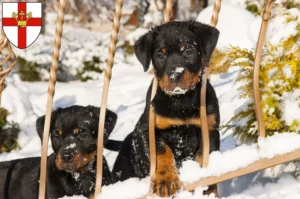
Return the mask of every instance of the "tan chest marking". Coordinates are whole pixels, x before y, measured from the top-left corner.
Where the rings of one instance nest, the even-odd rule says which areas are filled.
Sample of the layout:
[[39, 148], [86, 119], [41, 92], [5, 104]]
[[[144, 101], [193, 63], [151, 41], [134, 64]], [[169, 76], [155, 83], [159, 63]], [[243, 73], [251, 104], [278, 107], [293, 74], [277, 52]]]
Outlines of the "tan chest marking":
[[[185, 126], [192, 125], [201, 128], [201, 124], [200, 117], [194, 118], [181, 119], [175, 118], [171, 118], [158, 115], [156, 115], [156, 128], [162, 129], [166, 129], [172, 127], [181, 126]], [[208, 128], [209, 130], [213, 130], [216, 123], [215, 116], [216, 115], [212, 114], [207, 116]]]

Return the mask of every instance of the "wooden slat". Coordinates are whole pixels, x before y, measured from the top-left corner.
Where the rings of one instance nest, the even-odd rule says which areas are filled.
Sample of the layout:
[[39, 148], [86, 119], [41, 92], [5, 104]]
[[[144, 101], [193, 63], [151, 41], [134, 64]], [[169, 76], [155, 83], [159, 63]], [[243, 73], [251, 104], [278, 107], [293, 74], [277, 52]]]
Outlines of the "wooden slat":
[[[208, 72], [208, 65], [205, 65], [201, 76], [201, 82], [202, 82], [200, 90], [200, 113], [201, 127], [201, 131], [200, 133], [202, 137], [202, 159], [201, 166], [203, 167], [207, 167], [209, 159], [209, 148], [210, 148], [208, 124], [207, 125], [206, 97], [207, 84]], [[214, 4], [213, 10], [213, 14], [212, 16], [210, 25], [215, 28], [218, 22], [219, 13], [221, 8], [221, 0], [216, 0]], [[208, 64], [210, 63], [205, 63]]]
[[105, 129], [104, 131], [105, 124], [106, 112], [108, 97], [109, 88], [110, 84], [110, 80], [112, 76], [112, 70], [114, 63], [114, 59], [116, 51], [116, 46], [118, 38], [118, 35], [121, 23], [120, 22], [122, 13], [123, 1], [124, 0], [117, 0], [115, 10], [112, 31], [108, 53], [108, 57], [105, 70], [103, 87], [100, 113], [98, 130], [97, 149], [97, 158], [96, 173], [95, 194], [96, 196], [100, 194], [101, 193], [103, 168], [103, 151], [104, 139], [104, 135]]
[[[150, 102], [149, 120], [149, 141], [150, 159], [150, 172], [149, 172], [151, 179], [153, 179], [155, 174], [156, 168], [156, 148], [155, 129], [155, 119], [156, 119], [155, 115], [155, 111], [153, 106]], [[151, 95], [151, 102], [155, 96], [158, 84], [158, 80], [156, 76], [154, 75], [152, 86]]]
[[50, 74], [48, 88], [47, 99], [45, 119], [42, 143], [41, 159], [40, 166], [40, 174], [39, 195], [39, 199], [44, 199], [46, 196], [47, 170], [48, 143], [50, 132], [51, 116], [53, 104], [53, 99], [55, 92], [55, 87], [57, 76], [56, 74], [58, 69], [59, 53], [61, 45], [61, 39], [63, 32], [63, 27], [65, 11], [66, 4], [66, 0], [59, 0], [58, 13], [56, 24], [55, 37], [53, 47], [52, 61], [50, 69]]
[[295, 160], [300, 158], [300, 149], [281, 155], [278, 155], [272, 158], [265, 158], [257, 161], [244, 168], [239, 169], [235, 171], [232, 171], [220, 176], [213, 176], [201, 179], [196, 182], [184, 185], [184, 189], [188, 191], [191, 191], [200, 186], [207, 186], [222, 182], [228, 180], [233, 179], [238, 177], [265, 169], [281, 164]]
[[[154, 107], [153, 107], [150, 102], [149, 115], [149, 133], [148, 131], [149, 137], [149, 143], [150, 163], [150, 175], [151, 179], [154, 177], [156, 169], [156, 149], [155, 130], [155, 112]], [[166, 8], [164, 14], [164, 23], [166, 23], [170, 21], [170, 18], [172, 14], [172, 6], [174, 1], [172, 0], [167, 0], [166, 3]], [[156, 94], [158, 84], [158, 80], [154, 73], [153, 83], [152, 84], [151, 97], [151, 101], [153, 100]]]
[[201, 78], [202, 82], [200, 89], [200, 111], [201, 129], [200, 134], [202, 138], [202, 159], [201, 165], [202, 167], [206, 167], [208, 166], [209, 158], [210, 139], [209, 134], [207, 118], [206, 103], [206, 98], [207, 82], [208, 72], [208, 68], [206, 65], [204, 69], [203, 69]]
[[258, 40], [256, 49], [254, 65], [253, 82], [253, 91], [255, 108], [255, 112], [258, 125], [258, 133], [259, 137], [265, 137], [265, 127], [262, 108], [259, 89], [259, 74], [262, 51], [263, 45], [265, 38], [266, 33], [268, 24], [268, 20], [270, 19], [272, 6], [275, 1], [276, 0], [268, 0], [264, 9], [262, 16], [263, 21], [262, 19], [261, 27]]

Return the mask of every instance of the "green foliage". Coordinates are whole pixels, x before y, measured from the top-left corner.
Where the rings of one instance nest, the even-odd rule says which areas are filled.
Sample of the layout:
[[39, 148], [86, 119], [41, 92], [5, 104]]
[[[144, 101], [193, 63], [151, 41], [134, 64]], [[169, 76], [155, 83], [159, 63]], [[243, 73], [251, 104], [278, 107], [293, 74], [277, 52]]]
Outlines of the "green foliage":
[[[44, 80], [42, 70], [39, 64], [35, 62], [28, 61], [24, 58], [20, 57], [17, 58], [18, 73], [22, 81], [30, 81], [28, 82], [40, 81]], [[84, 82], [90, 79], [97, 79], [99, 76], [103, 71], [103, 69], [99, 66], [104, 63], [103, 61], [98, 58], [100, 57], [93, 56], [91, 60], [86, 60], [82, 62], [82, 66], [81, 67], [77, 69], [77, 72], [76, 77], [82, 81]], [[59, 78], [59, 74], [63, 74], [62, 67], [62, 62], [59, 61], [59, 69], [61, 69], [58, 73], [57, 81], [63, 81], [64, 79], [63, 80]]]
[[81, 81], [85, 82], [86, 81], [91, 79], [95, 79], [94, 77], [95, 73], [101, 74], [104, 71], [100, 68], [100, 64], [103, 63], [99, 58], [99, 57], [94, 56], [93, 55], [92, 60], [88, 61], [84, 61], [83, 64], [83, 68], [77, 71], [77, 75]]
[[[264, 5], [264, 1], [258, 0], [246, 0], [245, 3], [245, 8], [256, 16], [260, 16], [263, 11]], [[281, 0], [283, 1], [275, 2], [276, 6], [275, 4], [276, 7], [281, 7], [289, 9], [292, 8], [299, 8], [300, 6], [300, 5], [299, 1], [295, 0]]]
[[0, 108], [0, 152], [8, 152], [14, 149], [15, 149], [19, 148], [17, 140], [19, 132], [20, 132], [19, 126], [15, 123], [10, 123], [7, 121], [7, 117], [9, 114], [7, 110], [3, 108]]
[[0, 128], [3, 128], [7, 123], [7, 119], [6, 119], [8, 115], [8, 111], [5, 109], [0, 107]]
[[213, 53], [210, 63], [211, 71], [212, 74], [216, 74], [220, 73], [227, 72], [230, 67], [233, 66], [241, 65], [245, 66], [246, 69], [248, 65], [248, 71], [253, 66], [254, 58], [253, 53], [248, 51], [247, 49], [242, 49], [238, 47], [230, 46], [230, 50], [226, 52], [223, 52], [219, 50], [215, 50]]
[[0, 128], [0, 152], [10, 152], [11, 150], [18, 149], [19, 147], [17, 140], [19, 132], [20, 132], [19, 126], [15, 123], [13, 123], [8, 126], [10, 127], [4, 128]]
[[38, 68], [40, 66], [36, 63], [28, 61], [25, 59], [21, 57], [18, 57], [17, 60], [18, 72], [20, 77], [22, 81], [27, 81], [32, 82], [37, 81], [41, 81], [41, 74]]
[[260, 3], [256, 1], [251, 0], [247, 0], [245, 3], [246, 5], [246, 9], [255, 15], [256, 15], [256, 16], [261, 14], [262, 10]]
[[[3, 82], [2, 85], [0, 85], [1, 86], [2, 86], [2, 93], [4, 90], [7, 86], [5, 82]], [[1, 88], [0, 89], [1, 91]]]
[[295, 0], [285, 0], [287, 1], [283, 1], [282, 4], [283, 6], [289, 9], [292, 8], [299, 8], [300, 6], [299, 0], [297, 3]]
[[[263, 51], [259, 74], [260, 82], [259, 84], [260, 88], [261, 100], [267, 136], [273, 135], [276, 132], [300, 132], [300, 121], [295, 119], [291, 122], [285, 121], [284, 110], [286, 100], [291, 100], [300, 107], [300, 24], [297, 20], [297, 18], [286, 14], [286, 23], [292, 22], [297, 24], [295, 34], [281, 41], [277, 46], [270, 43], [266, 44]], [[257, 137], [257, 125], [254, 108], [253, 97], [253, 76], [254, 54], [254, 50], [241, 49], [237, 47], [230, 47], [229, 51], [223, 54], [219, 61], [214, 64], [218, 71], [225, 64], [225, 68], [236, 66], [240, 67], [240, 71], [236, 80], [239, 86], [238, 89], [240, 92], [240, 98], [249, 100], [241, 107], [235, 111], [235, 115], [223, 128], [226, 130], [233, 129], [234, 135], [240, 138], [241, 141], [256, 141]]]
[[127, 55], [134, 55], [134, 49], [133, 44], [132, 46], [128, 40], [126, 40], [122, 46], [121, 46], [124, 50]]

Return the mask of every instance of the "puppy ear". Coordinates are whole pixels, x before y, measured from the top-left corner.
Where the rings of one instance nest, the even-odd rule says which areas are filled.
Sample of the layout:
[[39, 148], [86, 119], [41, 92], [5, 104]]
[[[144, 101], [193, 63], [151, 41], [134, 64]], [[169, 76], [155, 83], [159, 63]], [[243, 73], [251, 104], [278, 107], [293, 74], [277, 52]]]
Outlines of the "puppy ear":
[[[35, 127], [37, 132], [42, 142], [44, 133], [45, 118], [45, 115], [44, 115], [40, 117], [36, 120]], [[60, 108], [54, 111], [52, 111], [50, 128], [50, 134], [53, 126], [53, 122], [54, 122], [56, 118], [56, 114], [60, 112], [61, 112], [62, 109]]]
[[[45, 119], [45, 115], [40, 117], [36, 120], [36, 130], [41, 140], [43, 139], [44, 127]], [[53, 122], [54, 122], [56, 118], [56, 114], [60, 112], [61, 112], [62, 109], [60, 108], [52, 112], [51, 118], [50, 131], [51, 132], [53, 126]]]
[[134, 45], [134, 48], [135, 54], [137, 58], [143, 66], [145, 73], [149, 68], [149, 66], [150, 64], [153, 51], [153, 33], [154, 32], [150, 31], [138, 39]]
[[36, 130], [41, 140], [42, 140], [43, 133], [44, 129], [45, 117], [45, 115], [40, 117], [36, 120]]
[[216, 46], [218, 39], [219, 35], [219, 31], [215, 28], [211, 26], [197, 22], [193, 22], [190, 27], [191, 27], [191, 31], [195, 34], [200, 42], [201, 47], [204, 54], [205, 62], [208, 63], [210, 59], [212, 53]]
[[[109, 136], [113, 130], [116, 124], [117, 120], [117, 114], [116, 114], [108, 109], [106, 109], [105, 127], [105, 135], [106, 133], [104, 141], [106, 142]], [[100, 113], [100, 108], [92, 106], [88, 106], [88, 109], [93, 113], [96, 118], [97, 116], [97, 127], [99, 124], [98, 122]]]
[[113, 112], [108, 109], [106, 111], [105, 127], [105, 129], [109, 136], [113, 130], [115, 126], [117, 121], [117, 117], [118, 117], [116, 113]]

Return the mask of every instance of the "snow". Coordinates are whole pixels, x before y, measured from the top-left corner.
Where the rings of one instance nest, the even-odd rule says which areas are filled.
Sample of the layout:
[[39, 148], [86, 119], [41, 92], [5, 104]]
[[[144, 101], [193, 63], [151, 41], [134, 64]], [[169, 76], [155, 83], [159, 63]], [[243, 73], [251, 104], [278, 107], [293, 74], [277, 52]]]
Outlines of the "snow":
[[129, 34], [126, 36], [126, 40], [130, 42], [129, 43], [130, 45], [134, 45], [135, 41], [137, 41], [139, 37], [140, 37], [149, 31], [149, 30], [145, 28], [140, 27], [138, 28], [133, 32]]
[[284, 73], [287, 79], [288, 78], [292, 78], [292, 70], [290, 65], [286, 65], [283, 69]]
[[73, 173], [73, 177], [77, 182], [79, 180], [80, 174], [80, 173], [73, 172], [75, 173]]
[[[219, 176], [226, 172], [242, 168], [262, 158], [269, 158], [300, 148], [300, 136], [293, 133], [276, 134], [265, 139], [259, 139], [257, 144], [235, 146], [239, 144], [234, 138], [231, 131], [221, 134], [221, 150], [211, 154], [208, 168], [201, 169], [196, 161], [186, 161], [180, 169], [180, 178], [184, 183], [193, 182], [201, 178], [211, 175]], [[6, 81], [7, 87], [3, 93], [2, 105], [11, 112], [8, 121], [15, 121], [20, 124], [21, 131], [18, 141], [22, 149], [0, 154], [0, 162], [19, 158], [40, 156], [40, 139], [37, 135], [35, 128], [35, 122], [37, 118], [45, 113], [48, 82], [22, 82], [17, 75], [13, 74]], [[146, 92], [153, 76], [144, 72], [140, 63], [133, 57], [125, 57], [122, 50], [117, 50], [116, 57], [109, 93], [108, 108], [118, 114], [118, 121], [110, 139], [123, 140], [133, 129], [144, 109]], [[300, 184], [294, 176], [295, 168], [291, 165], [281, 165], [281, 166], [247, 175], [219, 184], [219, 194], [222, 199], [294, 199], [300, 198]], [[255, 47], [262, 18], [254, 16], [243, 8], [246, 0], [223, 0], [222, 7], [217, 27], [221, 32], [217, 48], [225, 48], [232, 45], [250, 49]], [[69, 68], [73, 76], [84, 60], [89, 60], [94, 56], [100, 56], [101, 61], [105, 62], [109, 40], [109, 34], [92, 31], [81, 28], [74, 28], [66, 26], [62, 43], [62, 53], [63, 63]], [[87, 82], [72, 81], [68, 83], [57, 82], [53, 108], [66, 107], [76, 104], [100, 106], [103, 83], [103, 74], [97, 74], [90, 72], [85, 74], [99, 80], [91, 80]], [[227, 74], [213, 75], [209, 78], [216, 91], [219, 101], [221, 116], [221, 125], [225, 124], [235, 113], [236, 108], [246, 109], [251, 100], [247, 101], [239, 98], [238, 87], [234, 83], [239, 71], [239, 67], [231, 67]], [[113, 198], [126, 199], [143, 197], [149, 192], [150, 182], [149, 178], [141, 179], [132, 178], [126, 181], [103, 187], [102, 193], [97, 199], [109, 199]], [[40, 37], [36, 43], [26, 51], [16, 51], [17, 55], [26, 56], [29, 60], [37, 61], [48, 66], [51, 59], [51, 51], [53, 39], [53, 33], [49, 33], [44, 36]], [[289, 126], [295, 121], [299, 122], [300, 108], [295, 101], [300, 100], [300, 89], [283, 94], [281, 106], [284, 111], [282, 118]], [[278, 43], [283, 38], [295, 33], [293, 25], [285, 23], [284, 17], [276, 16], [270, 21], [266, 40], [273, 43]], [[213, 195], [203, 196], [204, 187], [199, 187], [192, 193], [183, 191], [176, 195], [174, 199], [215, 199]], [[120, 39], [118, 46], [122, 45], [125, 39], [132, 45], [140, 36], [149, 30], [139, 27], [137, 30]], [[162, 15], [154, 10], [153, 2], [145, 21], [146, 25], [161, 23]], [[198, 15], [198, 20], [207, 23], [211, 21], [212, 5]], [[104, 154], [111, 168], [118, 153], [106, 150], [105, 149]], [[292, 16], [300, 16], [300, 10], [295, 8], [289, 10]], [[56, 15], [49, 14], [48, 21], [55, 21]], [[289, 78], [291, 68], [286, 67], [285, 74]], [[241, 126], [245, 125], [245, 120], [241, 120], [236, 124]], [[83, 196], [65, 197], [66, 198], [81, 199]], [[282, 82], [271, 82], [282, 87]], [[177, 68], [175, 72], [182, 72], [182, 68]], [[53, 152], [49, 143], [49, 153]], [[103, 69], [104, 64], [98, 66]], [[276, 8], [276, 13], [281, 11]], [[45, 69], [45, 77], [48, 73]], [[70, 148], [76, 147], [70, 144]], [[42, 54], [40, 51], [47, 52]], [[73, 175], [78, 178], [77, 174]]]
[[[148, 0], [149, 4], [150, 2], [150, 8], [149, 6], [148, 12], [144, 17], [144, 22], [143, 26], [145, 27], [149, 27], [161, 24], [161, 23], [163, 20], [163, 15], [160, 11], [159, 13], [155, 4], [155, 0]], [[161, 1], [157, 1], [159, 9], [160, 8], [164, 7], [163, 6]]]
[[[267, 158], [271, 158], [277, 155], [285, 154], [285, 153], [293, 151], [300, 148], [300, 135], [293, 133], [287, 133], [285, 134], [277, 134], [271, 137], [267, 137], [266, 139], [260, 139], [257, 146], [256, 144], [250, 145], [242, 145], [232, 150], [225, 151], [224, 153], [218, 152], [214, 152], [210, 154], [209, 161], [209, 165], [205, 168], [201, 168], [197, 162], [189, 160], [183, 163], [183, 165], [180, 169], [180, 181], [185, 182], [191, 183], [203, 178], [210, 176], [221, 176], [221, 175], [231, 171], [234, 171], [240, 168], [243, 168], [260, 159]], [[219, 166], [222, 165], [222, 167]]]
[[287, 93], [283, 93], [281, 105], [281, 109], [283, 110], [283, 114], [281, 119], [285, 121], [287, 125], [291, 126], [294, 121], [298, 121], [299, 123], [300, 113], [300, 105], [299, 107], [300, 101], [300, 89], [296, 89], [291, 92]]
[[132, 178], [130, 179], [129, 179], [124, 182], [119, 182], [114, 185], [106, 186], [106, 187], [102, 189], [102, 193], [101, 194], [97, 199], [116, 198], [121, 199], [125, 199], [140, 198], [144, 196], [148, 193], [150, 185], [150, 180], [151, 179], [147, 178], [140, 180], [136, 178]]
[[[220, 32], [219, 40], [216, 48], [228, 47], [230, 45], [239, 46], [242, 48], [249, 48], [253, 47], [254, 43], [248, 39], [249, 35], [249, 25], [255, 18], [250, 12], [236, 5], [226, 3], [222, 3], [221, 9], [219, 15], [219, 20], [217, 26], [217, 28]], [[207, 8], [200, 13], [197, 20], [203, 23], [210, 24], [213, 9], [213, 5]], [[254, 30], [257, 31], [257, 29]]]
[[177, 67], [175, 71], [177, 73], [182, 73], [184, 70], [184, 68], [182, 67]]
[[[300, 197], [300, 184], [292, 175], [288, 174], [284, 174], [277, 179], [272, 182], [265, 183], [258, 183], [254, 185], [250, 185], [247, 190], [242, 192], [239, 194], [235, 194], [231, 196], [227, 197], [222, 197], [222, 199], [296, 199]], [[131, 179], [130, 183], [125, 189], [115, 189], [114, 195], [109, 198], [127, 199], [131, 199], [137, 196], [143, 196], [141, 189], [146, 192], [144, 189], [149, 185], [145, 181], [145, 186], [142, 187], [134, 183], [139, 181], [136, 179]], [[183, 191], [176, 195], [173, 199], [216, 199], [213, 194], [207, 196], [203, 196], [203, 192], [206, 188], [200, 187], [196, 189], [194, 193]], [[127, 192], [129, 189], [133, 193], [139, 193], [130, 198], [126, 197], [121, 193]], [[65, 197], [62, 199], [69, 199], [67, 198], [78, 199], [85, 199], [81, 196], [76, 196], [74, 197]], [[97, 199], [103, 199], [102, 195], [97, 197]], [[127, 182], [120, 184], [120, 187], [127, 183]], [[154, 199], [159, 197], [148, 197], [148, 199], [152, 198]], [[104, 188], [102, 194], [106, 194]]]
[[76, 143], [73, 143], [64, 148], [65, 149], [72, 149], [76, 148]]
[[[241, 48], [249, 48], [247, 49], [255, 48], [258, 37], [261, 24], [262, 20], [260, 16], [254, 16], [248, 11], [242, 8], [241, 5], [244, 5], [245, 0], [229, 0], [222, 2], [218, 23], [216, 28], [220, 31], [219, 41], [216, 47], [221, 49], [230, 46], [228, 45], [237, 46]], [[272, 18], [269, 22], [265, 40], [274, 44], [278, 44], [281, 40], [297, 33], [295, 28], [296, 26], [294, 22], [290, 23], [286, 23], [286, 19], [285, 16], [298, 17], [298, 22], [300, 19], [300, 10], [295, 8], [289, 10], [288, 15], [285, 10], [280, 7], [275, 7], [272, 11]], [[200, 13], [197, 20], [203, 23], [210, 24], [213, 8], [213, 4]]]
[[183, 89], [179, 87], [176, 87], [171, 93], [172, 95], [175, 94], [173, 95], [178, 94], [185, 94], [187, 91], [187, 89]]
[[[286, 19], [285, 16], [296, 17], [298, 17], [298, 21], [299, 21], [300, 11], [299, 9], [290, 9], [288, 13], [286, 13], [286, 11], [279, 7], [275, 7], [272, 11], [272, 17], [268, 24], [268, 27], [265, 40], [273, 44], [279, 44], [282, 39], [287, 38], [291, 35], [295, 35], [297, 33], [295, 28], [295, 24], [294, 22], [286, 23]], [[259, 31], [261, 25], [261, 21], [262, 21], [261, 17], [256, 17], [249, 26], [249, 39], [251, 39], [251, 41], [256, 42], [258, 37]]]

